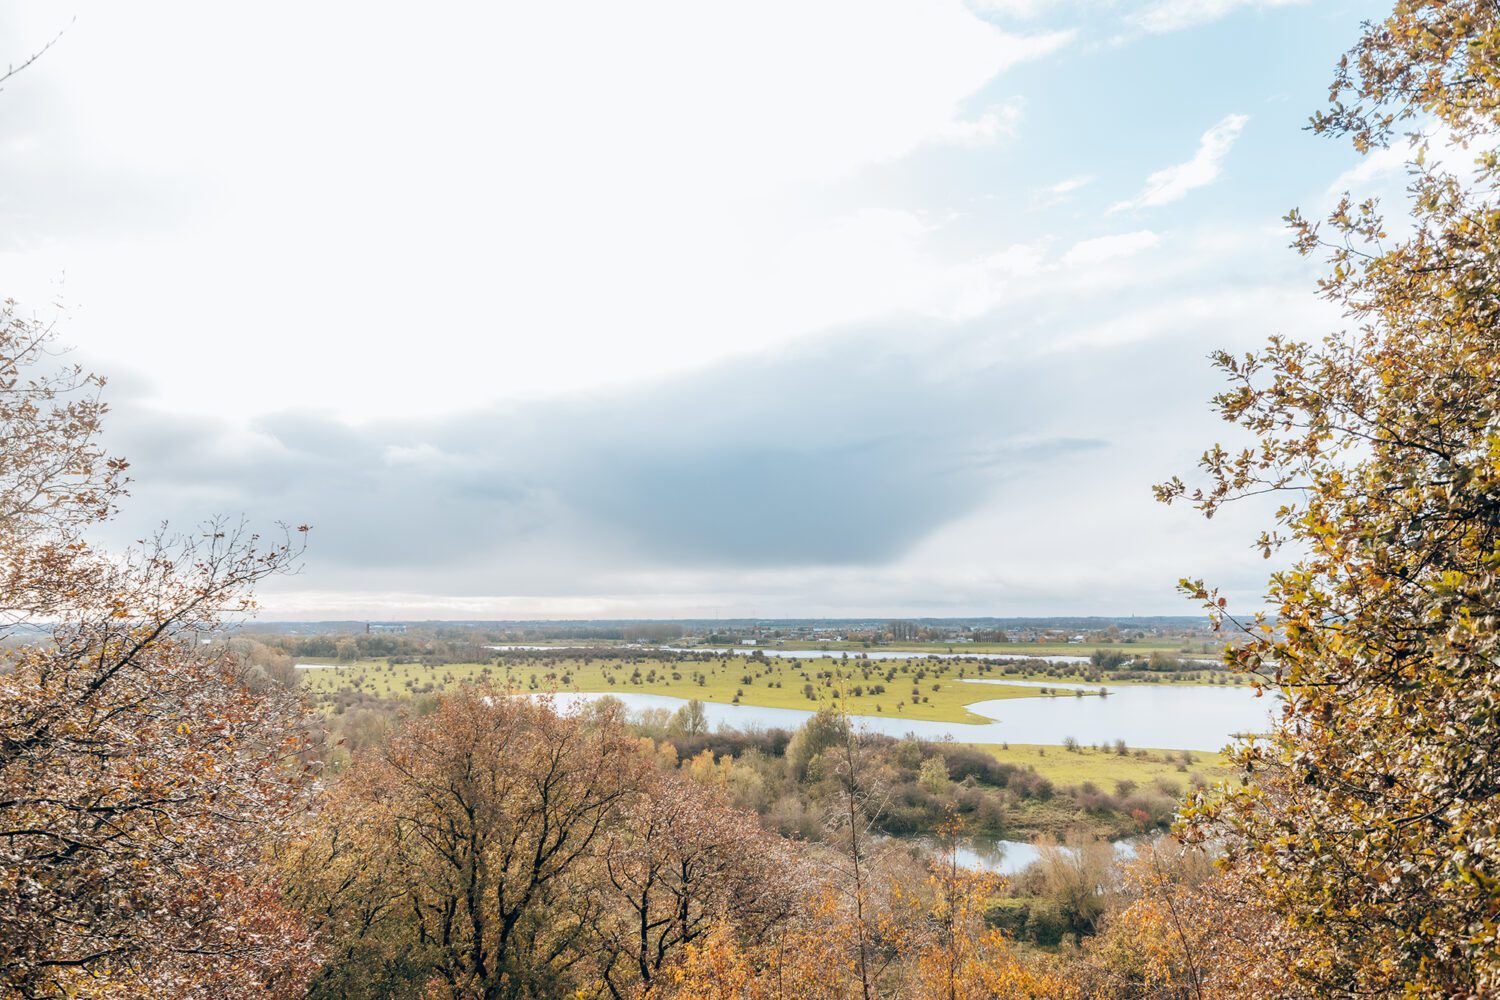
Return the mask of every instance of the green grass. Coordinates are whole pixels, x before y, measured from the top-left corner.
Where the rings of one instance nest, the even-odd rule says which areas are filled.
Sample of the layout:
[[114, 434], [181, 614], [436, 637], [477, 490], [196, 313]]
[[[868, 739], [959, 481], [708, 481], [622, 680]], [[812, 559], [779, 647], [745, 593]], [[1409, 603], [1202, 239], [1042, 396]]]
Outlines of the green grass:
[[[644, 650], [634, 657], [614, 658], [584, 654], [563, 656], [540, 650], [528, 657], [506, 657], [502, 666], [473, 663], [431, 667], [374, 660], [330, 668], [302, 671], [308, 690], [328, 695], [345, 688], [381, 697], [405, 697], [444, 689], [456, 683], [485, 679], [499, 686], [510, 682], [522, 690], [575, 692], [648, 693], [726, 703], [811, 710], [839, 703], [852, 714], [922, 720], [977, 723], [989, 720], [964, 706], [981, 701], [1046, 696], [1075, 697], [1073, 690], [1044, 691], [1056, 683], [1088, 683], [1091, 697], [1098, 686], [1115, 688], [1143, 683], [1185, 684], [1201, 679], [1198, 674], [1163, 674], [1148, 681], [1090, 680], [1072, 666], [1056, 665], [1048, 673], [1006, 674], [980, 664], [950, 660], [859, 660], [856, 656], [809, 659], [738, 656], [726, 657], [706, 651], [699, 657], [664, 661]], [[1002, 678], [1031, 686], [966, 683], [969, 679]], [[812, 698], [804, 690], [811, 683]]]
[[1123, 757], [1112, 750], [1103, 751], [1090, 747], [1082, 747], [1076, 752], [1053, 746], [1029, 744], [975, 745], [1003, 762], [1030, 767], [1059, 786], [1078, 786], [1088, 781], [1107, 791], [1112, 790], [1117, 782], [1128, 780], [1143, 786], [1160, 779], [1184, 785], [1191, 774], [1199, 773], [1211, 782], [1227, 778], [1231, 773], [1231, 768], [1223, 754], [1190, 751], [1191, 763], [1185, 763], [1182, 751], [1172, 750], [1129, 748]]
[[[458, 682], [486, 679], [498, 685], [510, 682], [522, 690], [658, 694], [713, 702], [751, 705], [811, 710], [841, 702], [849, 713], [863, 715], [889, 715], [907, 719], [982, 723], [990, 720], [963, 707], [977, 701], [1044, 696], [1041, 689], [1052, 679], [1038, 680], [1038, 686], [981, 685], [962, 683], [959, 675], [976, 676], [976, 665], [942, 661], [922, 663], [903, 661], [846, 661], [838, 658], [753, 660], [745, 656], [688, 661], [664, 661], [644, 656], [636, 660], [559, 658], [506, 667], [476, 664], [428, 666], [370, 661], [301, 672], [308, 690], [329, 695], [344, 688], [382, 697], [403, 697], [449, 687]], [[806, 684], [813, 684], [813, 698], [803, 691]], [[884, 693], [873, 693], [873, 685], [884, 685]]]

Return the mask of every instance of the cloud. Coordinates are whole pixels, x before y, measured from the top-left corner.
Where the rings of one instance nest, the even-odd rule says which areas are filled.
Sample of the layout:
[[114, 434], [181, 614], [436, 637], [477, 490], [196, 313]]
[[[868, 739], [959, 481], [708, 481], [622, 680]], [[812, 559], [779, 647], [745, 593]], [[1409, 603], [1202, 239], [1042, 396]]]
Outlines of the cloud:
[[1062, 264], [1071, 266], [1095, 264], [1108, 259], [1132, 255], [1157, 246], [1161, 240], [1156, 233], [1147, 229], [1133, 232], [1096, 238], [1079, 242], [1069, 249], [1062, 257]]
[[1077, 29], [1064, 29], [1055, 31], [1027, 34], [1000, 33], [999, 37], [1002, 48], [1002, 65], [997, 69], [1007, 69], [1020, 63], [1045, 57], [1053, 54], [1073, 43], [1078, 37]]
[[1309, 2], [1309, 0], [1154, 0], [1126, 19], [1135, 27], [1148, 33], [1169, 33], [1214, 22], [1242, 9], [1253, 9], [1257, 10], [1291, 6]]
[[[1184, 527], [1192, 518], [1154, 510], [1148, 484], [1191, 463], [1217, 431], [1204, 402], [1220, 385], [1202, 356], [1204, 329], [1225, 349], [1242, 350], [1270, 329], [1315, 330], [1296, 304], [1241, 269], [1230, 286], [1205, 297], [1201, 277], [1225, 257], [1281, 245], [1279, 235], [1214, 232], [1173, 234], [1180, 253], [1144, 255], [1152, 236], [1144, 231], [1085, 241], [1050, 259], [1042, 245], [1018, 244], [982, 260], [984, 269], [1016, 284], [999, 309], [959, 321], [901, 315], [827, 333], [799, 345], [623, 387], [470, 407], [444, 416], [358, 422], [308, 408], [279, 411], [243, 427], [230, 418], [250, 388], [224, 383], [221, 417], [186, 417], [154, 407], [125, 371], [112, 381], [107, 445], [131, 460], [135, 491], [110, 541], [129, 541], [163, 517], [184, 526], [218, 513], [315, 525], [306, 572], [267, 590], [267, 613], [279, 617], [488, 617], [543, 614], [886, 613], [1176, 609], [1173, 582], [1188, 570], [1224, 580], [1243, 553], [1239, 534], [1218, 546]], [[1087, 283], [1063, 259], [1093, 260]], [[330, 382], [330, 396], [359, 388]]]
[[1404, 171], [1412, 153], [1404, 144], [1376, 149], [1362, 156], [1356, 165], [1341, 173], [1328, 187], [1326, 194], [1340, 194], [1347, 191], [1357, 192], [1370, 181]]
[[[1149, 229], [1103, 236], [1084, 211], [1026, 212], [1027, 206], [1092, 193], [1072, 128], [1037, 128], [1024, 149], [1010, 141], [1026, 114], [1064, 121], [1091, 68], [1070, 63], [1002, 79], [1004, 69], [1121, 28], [1129, 5], [1111, 0], [767, 1], [749, 21], [726, 7], [676, 0], [629, 8], [607, 2], [372, 13], [346, 0], [300, 8], [279, 0], [249, 22], [210, 4], [123, 6], [84, 0], [76, 32], [5, 94], [15, 110], [0, 166], [0, 267], [24, 300], [66, 270], [66, 336], [112, 376], [110, 441], [132, 461], [137, 491], [115, 539], [133, 537], [164, 515], [181, 525], [218, 512], [315, 524], [306, 575], [272, 585], [279, 607], [478, 617], [501, 612], [660, 614], [718, 606], [767, 612], [1175, 610], [1174, 579], [1230, 565], [1149, 500], [1151, 478], [1191, 468], [1204, 443], [1205, 400], [1218, 385], [1201, 357], [1206, 344], [1238, 348], [1269, 329], [1307, 330], [1271, 292], [1284, 239], [1216, 230], [1222, 248], [1174, 223], [1168, 254]], [[1162, 204], [1218, 174], [1221, 149], [1153, 177]], [[17, 39], [51, 30], [46, 12], [0, 14]], [[975, 14], [1041, 18], [1007, 31]], [[410, 72], [387, 73], [393, 51]]]
[[1034, 190], [1031, 197], [1033, 204], [1039, 207], [1048, 207], [1068, 201], [1077, 192], [1093, 182], [1093, 175], [1078, 175]]
[[[10, 297], [49, 302], [57, 276], [66, 272], [76, 341], [94, 344], [115, 369], [144, 354], [155, 358], [161, 400], [182, 409], [212, 410], [219, 394], [203, 370], [231, 371], [257, 386], [249, 409], [262, 412], [316, 400], [350, 418], [452, 411], [460, 400], [621, 384], [769, 348], [827, 326], [866, 318], [870, 291], [855, 257], [826, 253], [799, 274], [780, 269], [787, 251], [843, 213], [888, 204], [920, 212], [954, 193], [885, 195], [877, 175], [939, 146], [1004, 143], [1021, 108], [994, 95], [996, 75], [1067, 46], [1071, 32], [1001, 30], [955, 0], [828, 1], [766, 0], [748, 20], [728, 6], [673, 0], [631, 7], [605, 1], [411, 10], [332, 0], [315, 8], [274, 0], [251, 22], [215, 5], [152, 3], [130, 12], [102, 0], [83, 0], [65, 40], [6, 89], [7, 128], [0, 163], [0, 265]], [[57, 32], [55, 12], [17, 5], [0, 11], [0, 33], [22, 49]], [[339, 392], [326, 373], [338, 372], [361, 390]], [[595, 336], [628, 317], [627, 335]], [[402, 52], [403, 73], [390, 74], [391, 52]]]
[[605, 396], [575, 397], [480, 409], [436, 420], [355, 425], [314, 411], [289, 411], [258, 420], [251, 433], [238, 436], [227, 422], [174, 420], [134, 400], [118, 402], [112, 442], [132, 460], [139, 484], [135, 506], [189, 525], [213, 513], [242, 511], [260, 525], [279, 518], [314, 523], [318, 564], [345, 585], [378, 581], [390, 587], [419, 580], [428, 588], [553, 587], [625, 565], [681, 569], [877, 565], [899, 558], [930, 532], [984, 503], [1000, 483], [1036, 474], [1058, 457], [1100, 442], [1050, 430], [1045, 410], [1034, 420], [1026, 412], [1034, 393], [1020, 365], [1010, 371], [938, 372], [895, 331], [875, 328], [772, 359], [739, 362]]
[[1047, 193], [1055, 195], [1066, 195], [1078, 190], [1092, 182], [1093, 177], [1089, 175], [1084, 175], [1063, 180], [1044, 189]]
[[981, 13], [1019, 19], [1029, 19], [1037, 16], [1050, 5], [1054, 4], [1056, 0], [969, 0], [971, 8]]
[[1364, 153], [1354, 165], [1340, 174], [1329, 186], [1325, 195], [1340, 195], [1348, 191], [1359, 199], [1373, 193], [1383, 197], [1400, 194], [1410, 184], [1412, 164], [1419, 146], [1423, 148], [1422, 160], [1427, 169], [1451, 171], [1473, 183], [1479, 182], [1479, 178], [1471, 175], [1480, 156], [1500, 148], [1500, 135], [1486, 135], [1460, 142], [1456, 142], [1450, 130], [1440, 124], [1433, 124], [1415, 137]]
[[1023, 104], [1018, 98], [989, 109], [975, 119], [950, 121], [934, 133], [934, 140], [965, 146], [978, 146], [992, 143], [1015, 134], [1023, 114]]
[[1156, 207], [1180, 200], [1190, 191], [1213, 183], [1220, 175], [1223, 161], [1248, 121], [1248, 115], [1230, 114], [1203, 134], [1197, 151], [1191, 160], [1152, 173], [1147, 179], [1145, 188], [1137, 197], [1111, 206], [1111, 212], [1133, 208]]

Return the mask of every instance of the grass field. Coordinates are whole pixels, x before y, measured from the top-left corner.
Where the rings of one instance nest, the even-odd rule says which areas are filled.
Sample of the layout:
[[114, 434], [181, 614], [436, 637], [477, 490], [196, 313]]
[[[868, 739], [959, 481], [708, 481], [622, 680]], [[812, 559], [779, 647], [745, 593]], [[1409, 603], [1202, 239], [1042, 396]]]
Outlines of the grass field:
[[1030, 767], [1059, 786], [1077, 786], [1090, 781], [1103, 790], [1112, 790], [1118, 782], [1128, 780], [1142, 786], [1162, 779], [1184, 786], [1192, 773], [1200, 774], [1211, 782], [1228, 777], [1232, 772], [1223, 754], [1193, 751], [1184, 759], [1184, 751], [1156, 749], [1129, 748], [1123, 757], [1111, 749], [1102, 751], [1092, 747], [1081, 747], [1076, 753], [1059, 747], [1030, 744], [974, 745], [1004, 762]]
[[[395, 699], [438, 691], [466, 681], [486, 680], [497, 685], [511, 684], [524, 691], [648, 693], [722, 703], [811, 710], [839, 703], [852, 714], [898, 716], [905, 719], [972, 723], [989, 721], [964, 706], [980, 701], [1032, 697], [1078, 697], [1073, 690], [1051, 688], [1056, 683], [1089, 684], [1085, 697], [1094, 696], [1099, 687], [1120, 687], [1149, 682], [1104, 680], [1084, 677], [1074, 665], [1053, 665], [1044, 673], [1006, 673], [989, 665], [941, 659], [869, 660], [840, 656], [806, 659], [714, 654], [663, 660], [645, 651], [628, 657], [580, 654], [563, 656], [544, 651], [504, 658], [501, 665], [472, 663], [436, 666], [369, 660], [302, 671], [307, 689], [327, 696], [344, 689]], [[1193, 683], [1197, 675], [1163, 674], [1148, 683]], [[965, 684], [970, 678], [1002, 678], [1031, 686]]]
[[368, 661], [301, 671], [308, 690], [329, 695], [344, 688], [382, 697], [401, 697], [441, 690], [460, 682], [486, 679], [498, 685], [510, 683], [522, 690], [658, 694], [716, 702], [811, 710], [841, 702], [852, 715], [897, 715], [907, 719], [979, 723], [989, 720], [965, 709], [965, 704], [985, 700], [1049, 696], [1043, 689], [1052, 678], [1038, 679], [1036, 687], [962, 684], [961, 677], [980, 677], [977, 665], [938, 661], [848, 661], [837, 658], [802, 660], [707, 657], [700, 660], [666, 661], [644, 657], [626, 660], [597, 658], [542, 658], [510, 667], [476, 664], [429, 666]]

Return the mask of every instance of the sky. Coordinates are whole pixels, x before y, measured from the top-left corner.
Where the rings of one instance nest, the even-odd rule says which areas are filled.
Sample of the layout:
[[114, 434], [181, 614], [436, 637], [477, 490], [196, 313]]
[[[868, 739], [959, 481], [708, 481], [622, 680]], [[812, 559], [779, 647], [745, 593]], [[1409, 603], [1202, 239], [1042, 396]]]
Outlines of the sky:
[[1175, 586], [1184, 575], [1218, 583], [1242, 607], [1258, 605], [1268, 567], [1251, 548], [1268, 509], [1234, 509], [1212, 520], [1153, 502], [1151, 484], [1192, 470], [1205, 446], [1235, 437], [1208, 405], [1222, 384], [1206, 358], [1213, 349], [1250, 350], [1272, 333], [1315, 339], [1343, 324], [1314, 291], [1320, 265], [1291, 253], [1282, 215], [1327, 210], [1342, 190], [1400, 198], [1400, 157], [1368, 157], [1304, 129], [1361, 20], [1383, 14], [1374, 0], [802, 0], [643, 0], [570, 4], [0, 4], [0, 62], [18, 63], [61, 33], [53, 47], [0, 91], [0, 292], [56, 326], [77, 360], [110, 376], [108, 446], [131, 461], [132, 495], [105, 540], [122, 545], [164, 520], [186, 529], [216, 515], [314, 526], [301, 572], [263, 586], [264, 617], [287, 619], [1112, 615], [1193, 613]]

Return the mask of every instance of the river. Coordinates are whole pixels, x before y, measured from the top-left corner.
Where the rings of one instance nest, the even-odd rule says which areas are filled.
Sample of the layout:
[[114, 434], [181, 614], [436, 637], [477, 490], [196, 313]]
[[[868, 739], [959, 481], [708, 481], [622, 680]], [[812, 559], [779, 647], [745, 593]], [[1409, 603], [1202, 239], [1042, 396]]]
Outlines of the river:
[[[1256, 699], [1246, 687], [1140, 684], [1110, 688], [1109, 697], [1056, 697], [979, 700], [967, 706], [969, 710], [994, 721], [978, 724], [916, 720], [885, 716], [853, 716], [854, 723], [864, 731], [899, 737], [909, 735], [925, 740], [973, 743], [1061, 744], [1067, 737], [1089, 745], [1123, 740], [1132, 747], [1219, 751], [1238, 733], [1267, 731], [1274, 700]], [[708, 724], [743, 729], [798, 728], [814, 713], [806, 710], [703, 702]], [[563, 707], [606, 696], [618, 698], [631, 711], [653, 708], [677, 709], [687, 702], [677, 697], [640, 693], [561, 693], [556, 698]], [[1082, 686], [1094, 692], [1098, 686]]]

